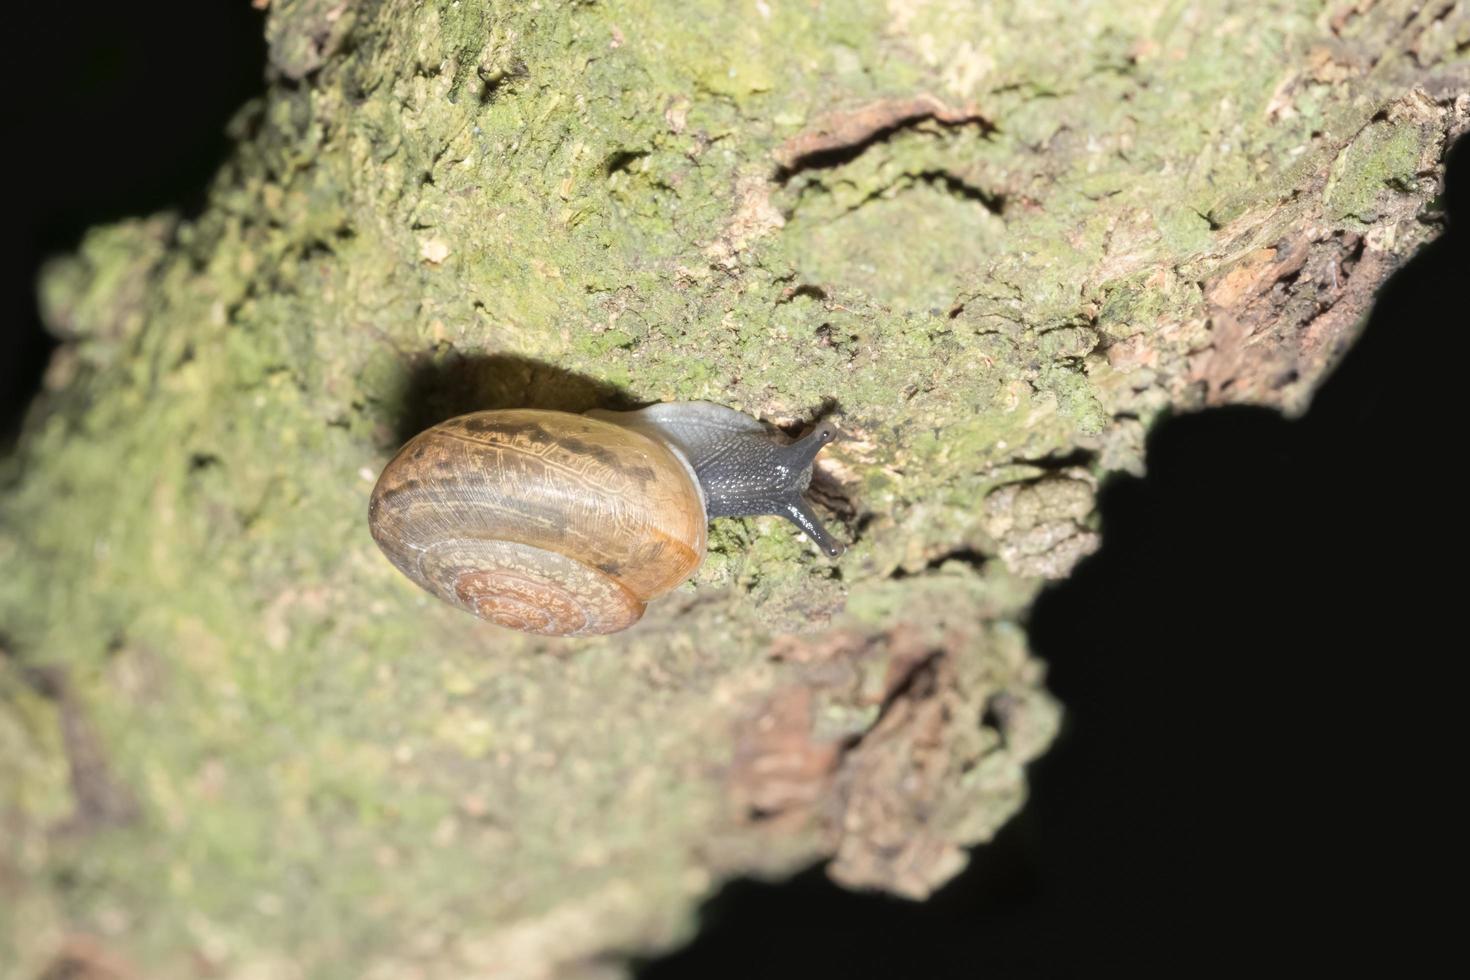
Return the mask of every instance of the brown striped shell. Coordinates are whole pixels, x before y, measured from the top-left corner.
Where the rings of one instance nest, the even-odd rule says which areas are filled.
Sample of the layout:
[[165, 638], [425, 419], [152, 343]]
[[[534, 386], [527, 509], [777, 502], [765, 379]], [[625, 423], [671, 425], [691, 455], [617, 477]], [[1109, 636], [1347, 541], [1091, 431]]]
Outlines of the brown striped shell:
[[640, 619], [648, 602], [683, 583], [705, 556], [707, 518], [702, 493], [687, 463], [659, 441], [611, 422], [561, 412], [521, 409], [476, 412], [438, 424], [410, 440], [382, 472], [371, 497], [368, 522], [377, 544], [397, 568], [430, 593], [493, 623], [533, 633], [567, 636], [616, 632]]

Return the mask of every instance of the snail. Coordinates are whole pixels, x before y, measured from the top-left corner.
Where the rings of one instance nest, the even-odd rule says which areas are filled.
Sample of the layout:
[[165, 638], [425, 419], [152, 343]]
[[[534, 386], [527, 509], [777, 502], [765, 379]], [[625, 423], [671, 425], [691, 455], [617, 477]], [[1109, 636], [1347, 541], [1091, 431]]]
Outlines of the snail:
[[739, 411], [707, 402], [673, 402], [627, 412], [597, 410], [584, 414], [532, 409], [478, 411], [442, 422], [412, 438], [385, 467], [370, 497], [369, 526], [378, 546], [397, 568], [431, 594], [493, 623], [533, 633], [564, 636], [613, 633], [638, 622], [648, 603], [686, 581], [704, 558], [710, 518], [775, 514], [787, 517], [833, 558], [844, 550], [821, 525], [803, 498], [817, 453], [839, 433], [824, 421], [794, 442], [779, 441], [757, 420]]

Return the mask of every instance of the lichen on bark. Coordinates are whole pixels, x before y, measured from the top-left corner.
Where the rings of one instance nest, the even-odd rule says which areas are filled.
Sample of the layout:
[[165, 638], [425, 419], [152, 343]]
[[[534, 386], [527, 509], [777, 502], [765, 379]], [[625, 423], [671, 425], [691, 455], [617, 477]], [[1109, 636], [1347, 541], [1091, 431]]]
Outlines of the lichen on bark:
[[[1447, 140], [1467, 127], [1467, 18], [1461, 4], [986, 3], [933, 0], [838, 3], [537, 3], [276, 0], [269, 14], [272, 84], [232, 125], [237, 147], [196, 219], [155, 215], [96, 229], [38, 284], [47, 322], [62, 340], [0, 500], [0, 814], [1, 958], [32, 976], [59, 957], [89, 956], [144, 976], [554, 975], [623, 951], [666, 948], [692, 929], [691, 909], [730, 875], [784, 873], [822, 857], [846, 884], [924, 896], [1023, 803], [1024, 765], [1050, 742], [1059, 716], [1019, 625], [1034, 591], [1097, 544], [1090, 493], [1109, 472], [1139, 470], [1146, 427], [1161, 413], [1245, 400], [1298, 411], [1354, 332], [1378, 282], [1433, 231], [1437, 170]], [[414, 427], [468, 408], [520, 405], [561, 408], [707, 398], [788, 427], [830, 412], [849, 437], [828, 451], [813, 491], [852, 546], [835, 566], [774, 519], [717, 523], [701, 572], [629, 633], [597, 641], [553, 642], [504, 633], [423, 597], [379, 556], [364, 526], [365, 499], [379, 468]]]

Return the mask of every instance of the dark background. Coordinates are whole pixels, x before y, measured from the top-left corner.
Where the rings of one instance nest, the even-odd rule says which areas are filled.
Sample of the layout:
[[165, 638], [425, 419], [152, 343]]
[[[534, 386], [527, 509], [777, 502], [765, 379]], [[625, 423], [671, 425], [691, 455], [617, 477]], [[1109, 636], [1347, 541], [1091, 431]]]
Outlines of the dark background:
[[[699, 977], [1055, 977], [1115, 967], [1180, 972], [1353, 968], [1414, 975], [1463, 929], [1463, 759], [1464, 688], [1458, 685], [1464, 544], [1461, 438], [1470, 153], [1462, 139], [1452, 159], [1447, 204], [1453, 228], [1401, 269], [1382, 292], [1364, 337], [1297, 423], [1263, 409], [1229, 408], [1163, 422], [1150, 437], [1147, 479], [1114, 479], [1100, 497], [1105, 547], [1037, 604], [1029, 628], [1068, 716], [1059, 745], [1033, 768], [1033, 799], [958, 879], [925, 904], [842, 892], [815, 869], [783, 885], [736, 881], [705, 905], [700, 936], [688, 948], [640, 965], [641, 980]], [[166, 208], [194, 209], [227, 148], [222, 128], [241, 104], [263, 90], [262, 18], [244, 0], [52, 5], [18, 14], [8, 147], [25, 174], [5, 225], [16, 246], [4, 280], [12, 311], [0, 336], [0, 446], [36, 390], [50, 345], [35, 314], [34, 273], [45, 255], [74, 248], [86, 226]]]
[[5, 146], [11, 170], [3, 229], [9, 239], [3, 281], [9, 311], [0, 322], [0, 452], [11, 444], [21, 415], [37, 389], [52, 344], [38, 320], [34, 287], [37, 267], [49, 255], [73, 251], [87, 227], [167, 209], [192, 214], [202, 205], [207, 183], [228, 152], [224, 125], [249, 98], [264, 92], [263, 15], [244, 0], [150, 0], [106, 2], [47, 1], [9, 5], [6, 11]]

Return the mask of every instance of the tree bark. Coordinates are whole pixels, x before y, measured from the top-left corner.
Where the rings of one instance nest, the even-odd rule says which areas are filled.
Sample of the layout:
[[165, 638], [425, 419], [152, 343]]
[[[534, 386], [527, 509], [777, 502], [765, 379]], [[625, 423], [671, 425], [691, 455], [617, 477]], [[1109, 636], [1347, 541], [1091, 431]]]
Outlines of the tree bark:
[[[271, 86], [233, 125], [238, 147], [198, 216], [158, 215], [98, 228], [41, 278], [42, 307], [61, 347], [8, 470], [0, 515], [1, 958], [29, 977], [61, 962], [107, 975], [542, 977], [618, 973], [609, 953], [660, 950], [689, 934], [696, 903], [734, 874], [780, 875], [821, 858], [839, 883], [921, 897], [945, 882], [1024, 802], [1024, 765], [1047, 748], [1060, 718], [1019, 622], [1036, 591], [1097, 547], [1093, 490], [1108, 473], [1142, 470], [1144, 433], [1161, 413], [1246, 401], [1298, 412], [1352, 336], [1382, 279], [1434, 232], [1442, 153], [1470, 119], [1470, 18], [1463, 3], [1136, 2], [548, 3], [275, 0], [268, 18]], [[629, 632], [600, 640], [546, 641], [501, 631], [425, 597], [387, 564], [366, 532], [366, 494], [395, 447], [424, 425], [473, 408], [529, 406], [571, 410], [706, 398], [790, 429], [830, 415], [847, 437], [825, 452], [812, 492], [851, 549], [833, 564], [776, 519], [719, 521], [699, 573]]]

